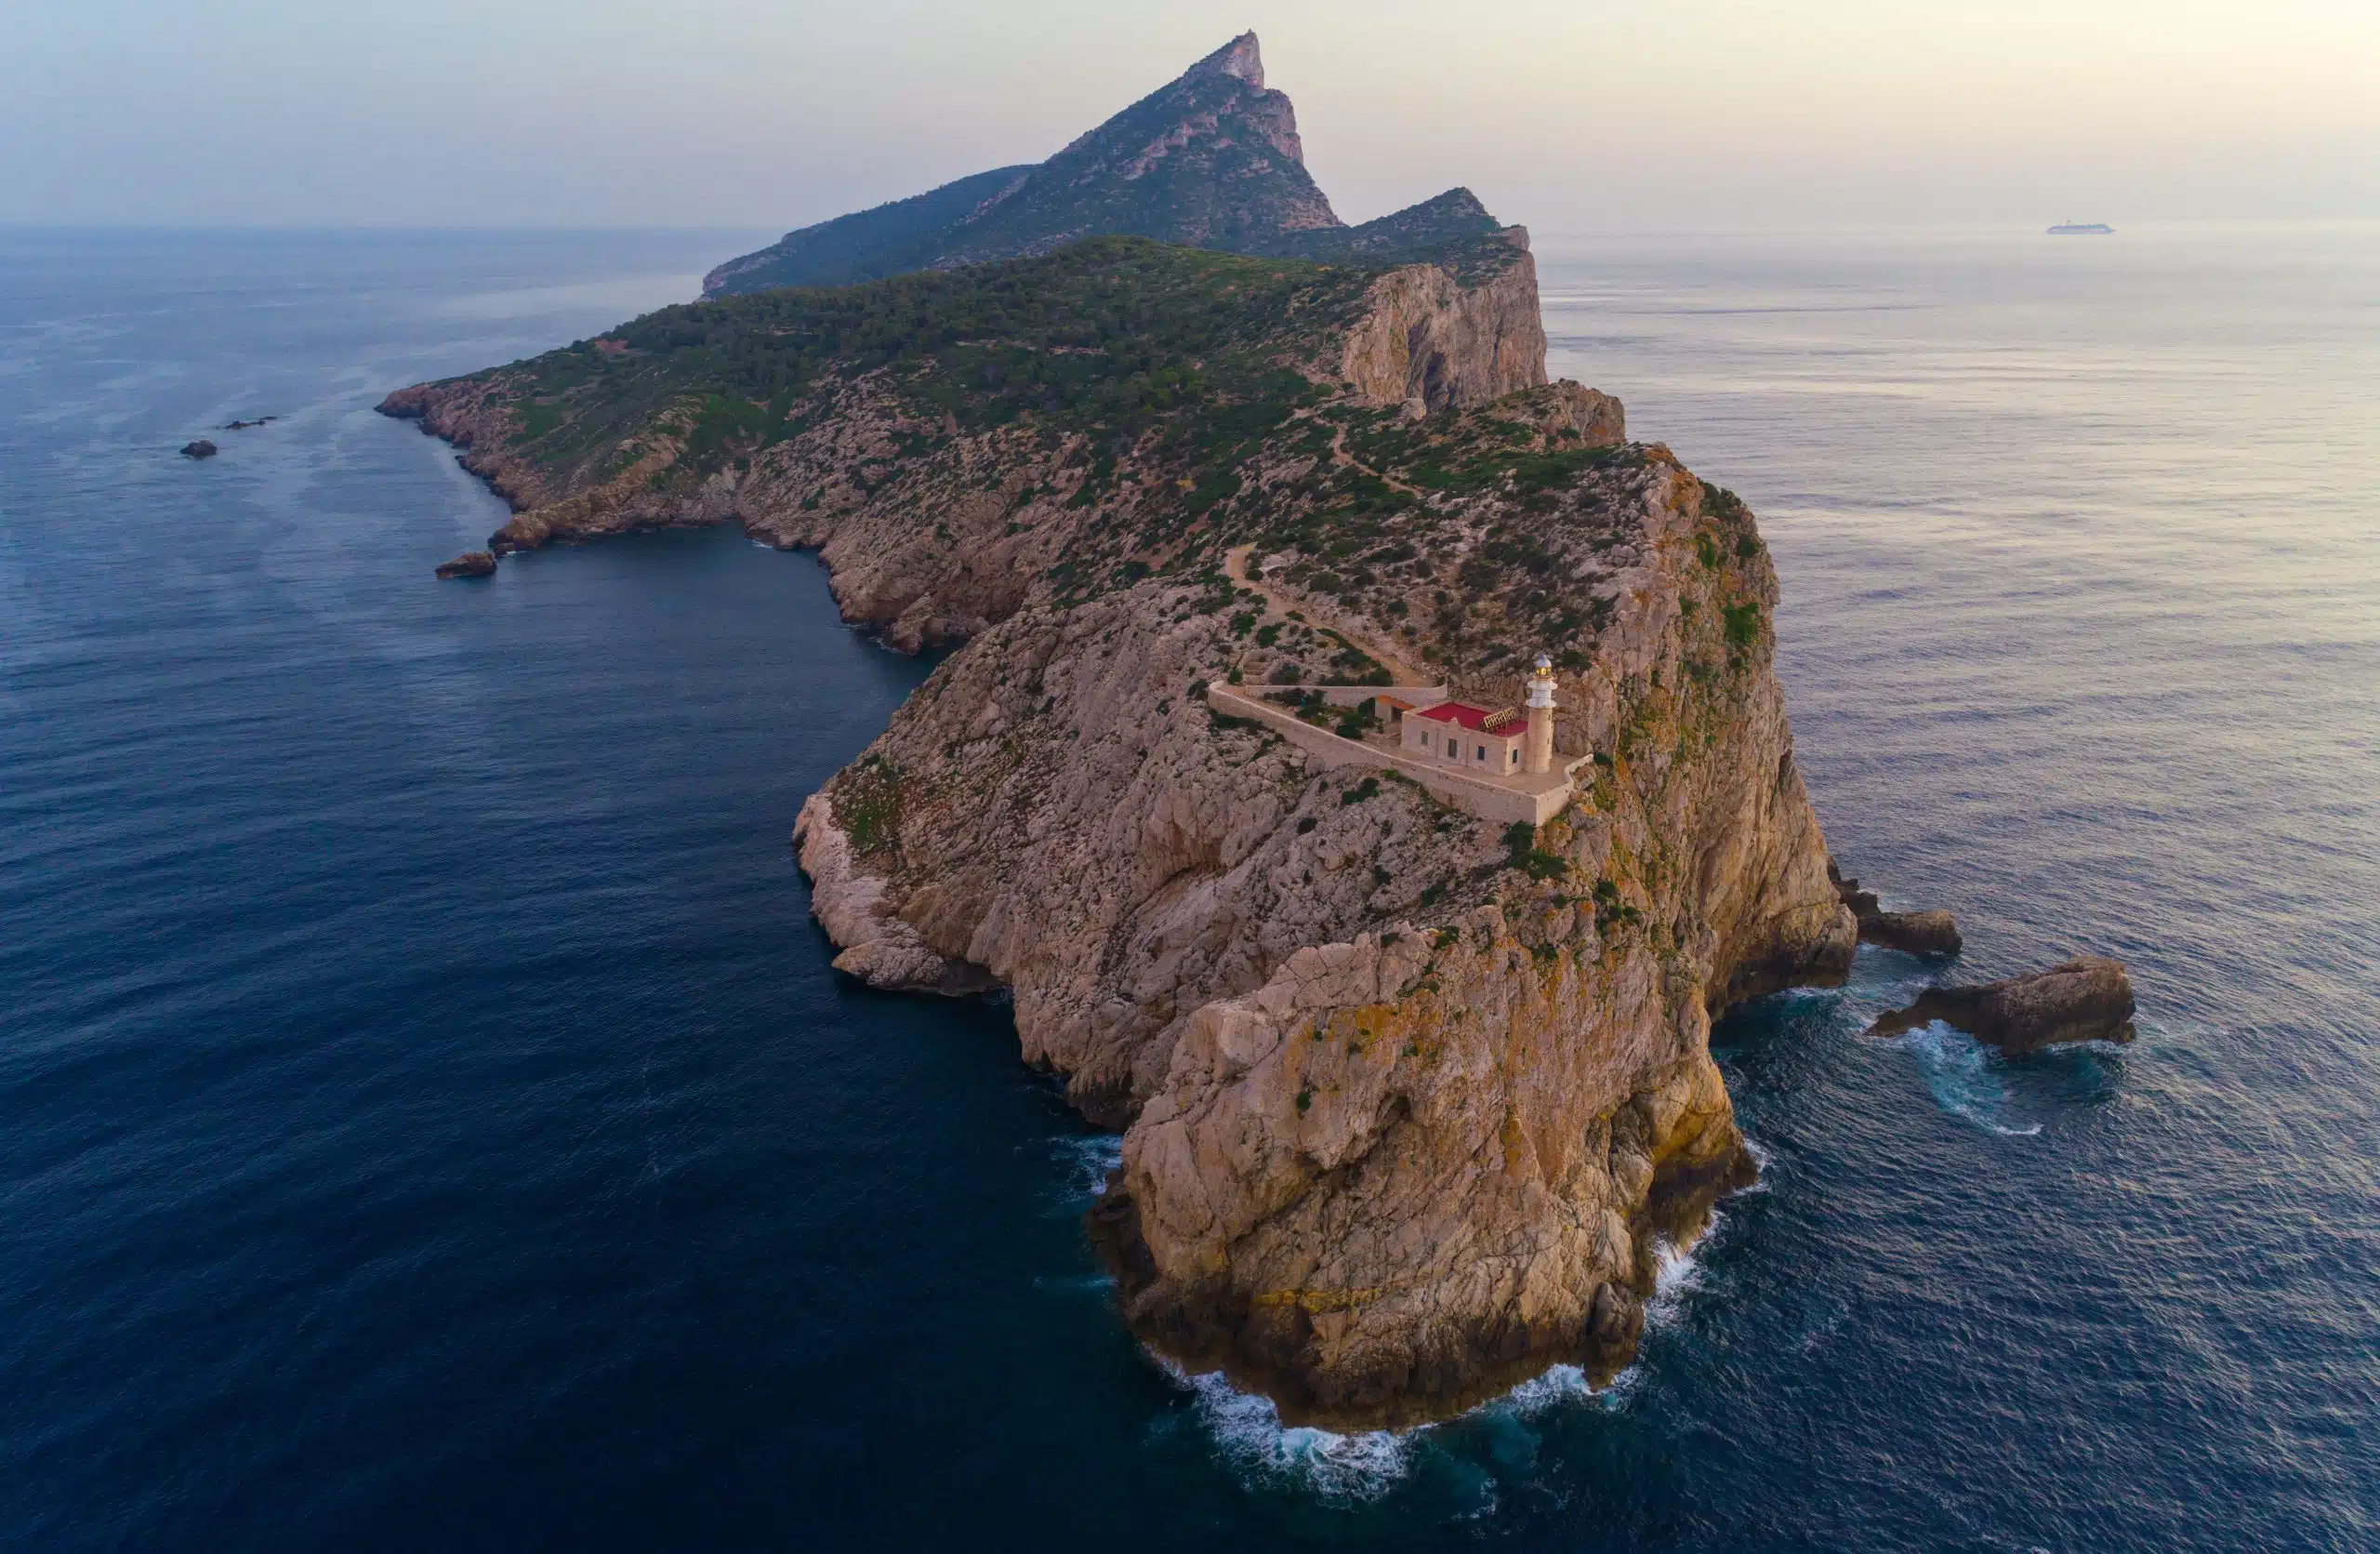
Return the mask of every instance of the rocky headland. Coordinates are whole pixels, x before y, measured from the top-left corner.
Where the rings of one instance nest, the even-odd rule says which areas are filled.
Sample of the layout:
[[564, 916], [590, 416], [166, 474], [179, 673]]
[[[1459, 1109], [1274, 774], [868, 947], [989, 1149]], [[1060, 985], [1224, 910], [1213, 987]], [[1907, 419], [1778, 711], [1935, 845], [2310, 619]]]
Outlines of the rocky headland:
[[[957, 995], [1008, 989], [1025, 1058], [1061, 1076], [1084, 1114], [1125, 1132], [1122, 1165], [1092, 1220], [1134, 1330], [1161, 1351], [1269, 1391], [1290, 1421], [1400, 1423], [1448, 1414], [1557, 1360], [1608, 1372], [1633, 1351], [1659, 1239], [1681, 1237], [1751, 1165], [1707, 1038], [1714, 1014], [1747, 995], [1843, 976], [1858, 936], [1802, 782], [1771, 658], [1777, 581], [1751, 511], [1658, 445], [1628, 442], [1618, 400], [1545, 375], [1533, 262], [1518, 229], [1495, 229], [1408, 254], [1312, 262], [1102, 236], [1027, 258], [675, 307], [527, 363], [394, 392], [381, 407], [454, 443], [516, 510], [491, 551], [669, 525], [734, 522], [767, 543], [818, 551], [843, 614], [905, 648], [959, 644], [869, 749], [803, 805], [794, 836], [840, 968], [874, 987]], [[1292, 700], [1316, 684], [1387, 684], [1392, 658], [1488, 707], [1511, 701], [1539, 651], [1554, 660], [1556, 757], [1576, 771], [1575, 797], [1543, 826], [1490, 824], [1389, 770], [1358, 781], [1265, 725], [1210, 707], [1210, 684]]]

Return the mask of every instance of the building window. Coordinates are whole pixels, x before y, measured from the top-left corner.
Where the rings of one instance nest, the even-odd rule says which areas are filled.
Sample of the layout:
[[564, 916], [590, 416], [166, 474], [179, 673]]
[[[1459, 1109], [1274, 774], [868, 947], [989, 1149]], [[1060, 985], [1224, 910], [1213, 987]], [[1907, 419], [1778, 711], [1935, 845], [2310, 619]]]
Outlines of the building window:
[[1488, 753], [1487, 748], [1483, 745], [1475, 747], [1477, 758], [1483, 764], [1486, 761]]

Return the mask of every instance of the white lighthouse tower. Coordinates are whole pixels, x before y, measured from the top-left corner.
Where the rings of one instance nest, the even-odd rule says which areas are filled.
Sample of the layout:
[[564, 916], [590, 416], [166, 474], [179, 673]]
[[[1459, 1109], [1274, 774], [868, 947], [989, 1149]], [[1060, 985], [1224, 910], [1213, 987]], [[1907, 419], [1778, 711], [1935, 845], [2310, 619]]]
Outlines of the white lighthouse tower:
[[1528, 681], [1526, 700], [1527, 724], [1524, 763], [1526, 773], [1543, 774], [1552, 769], [1554, 748], [1554, 678], [1550, 658], [1541, 653], [1536, 659], [1534, 671]]

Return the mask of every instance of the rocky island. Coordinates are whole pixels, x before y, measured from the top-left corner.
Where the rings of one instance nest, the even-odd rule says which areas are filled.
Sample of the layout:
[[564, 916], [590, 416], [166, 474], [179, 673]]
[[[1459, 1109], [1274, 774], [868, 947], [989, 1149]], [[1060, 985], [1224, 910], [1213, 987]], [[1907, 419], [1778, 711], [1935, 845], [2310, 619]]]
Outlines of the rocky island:
[[[1459, 191], [1369, 227], [1342, 227], [1305, 177], [1286, 98], [1266, 89], [1251, 35], [1051, 160], [801, 232], [713, 276], [717, 295], [509, 367], [396, 392], [381, 407], [452, 442], [515, 508], [492, 552], [667, 525], [736, 523], [760, 540], [818, 551], [843, 614], [906, 649], [959, 644], [869, 749], [804, 805], [794, 834], [840, 967], [875, 987], [957, 994], [1008, 989], [1026, 1060], [1064, 1076], [1073, 1104], [1124, 1135], [1121, 1166], [1091, 1218], [1132, 1328], [1160, 1352], [1269, 1392], [1289, 1421], [1395, 1424], [1447, 1415], [1557, 1361], [1608, 1373], [1633, 1352], [1659, 1237], [1681, 1235], [1752, 1167], [1707, 1041], [1713, 1014], [1755, 992], [1842, 977], [1858, 937], [1801, 778], [1771, 658], [1777, 579], [1751, 511], [1659, 445], [1629, 442], [1616, 399], [1547, 376], [1527, 238]], [[1527, 683], [1547, 714], [1554, 812], [1509, 821], [1395, 760], [1398, 722], [1455, 706], [1440, 727], [1496, 728]]]

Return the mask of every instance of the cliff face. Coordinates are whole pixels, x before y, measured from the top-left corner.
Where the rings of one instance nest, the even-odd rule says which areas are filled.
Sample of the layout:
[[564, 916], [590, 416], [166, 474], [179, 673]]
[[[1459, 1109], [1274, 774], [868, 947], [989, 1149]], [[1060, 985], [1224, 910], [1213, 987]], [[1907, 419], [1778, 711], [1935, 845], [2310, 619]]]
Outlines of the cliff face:
[[1362, 322], [1346, 336], [1339, 373], [1368, 404], [1389, 405], [1418, 398], [1429, 410], [1476, 405], [1544, 381], [1545, 347], [1533, 259], [1526, 251], [1526, 232], [1512, 228], [1509, 240], [1521, 251], [1518, 260], [1487, 283], [1467, 287], [1439, 266], [1408, 266], [1385, 274], [1370, 288]]
[[[1008, 987], [1026, 1058], [1060, 1073], [1086, 1115], [1127, 1130], [1122, 1168], [1093, 1218], [1134, 1329], [1159, 1348], [1269, 1390], [1291, 1420], [1406, 1421], [1446, 1413], [1556, 1359], [1613, 1367], [1633, 1348], [1659, 1236], [1688, 1233], [1712, 1195], [1749, 1169], [1707, 1042], [1711, 1013], [1746, 993], [1842, 975], [1855, 939], [1797, 771], [1770, 656], [1776, 581], [1749, 511], [1658, 447], [1626, 444], [1619, 402], [1572, 383], [1546, 384], [1527, 251], [1494, 237], [1431, 267], [1326, 269], [1104, 239], [1038, 259], [829, 293], [787, 292], [671, 311], [531, 363], [394, 394], [384, 407], [450, 439], [521, 508], [499, 549], [655, 524], [735, 521], [775, 544], [819, 546], [844, 611], [904, 645], [963, 641], [864, 755], [802, 807], [795, 840], [841, 969], [879, 988], [957, 994]], [[1200, 692], [1218, 679], [1286, 700], [1316, 682], [1384, 681], [1395, 657], [1485, 703], [1510, 702], [1537, 650], [1558, 665], [1557, 755], [1587, 759], [1580, 800], [1535, 832], [1488, 826], [1396, 777], [1321, 771], [1277, 734], [1210, 712]]]
[[1565, 677], [1558, 749], [1603, 757], [1592, 802], [1542, 829], [1524, 871], [1506, 839], [1408, 785], [1320, 773], [1278, 738], [1212, 718], [1192, 693], [1248, 652], [1227, 613], [1246, 599], [1157, 582], [1069, 611], [1026, 609], [941, 668], [858, 764], [806, 805], [795, 835], [845, 969], [882, 988], [1010, 986], [1027, 1059], [1066, 1074], [1075, 1104], [1127, 1132], [1122, 1175], [1097, 1216], [1135, 1328], [1162, 1348], [1271, 1391], [1292, 1420], [1402, 1422], [1455, 1409], [1557, 1358], [1616, 1366], [1633, 1348], [1656, 1238], [1749, 1169], [1707, 1042], [1711, 1012], [1743, 992], [1840, 974], [1854, 934], [1826, 876], [1824, 844], [1802, 788], [1764, 642], [1722, 667], [1714, 642], [1732, 587], [1772, 593], [1764, 557], [1735, 579], [1703, 564], [1710, 528], [1699, 482], [1658, 455], [1612, 494], [1639, 549], [1609, 582], [1621, 601], [1580, 675]]

